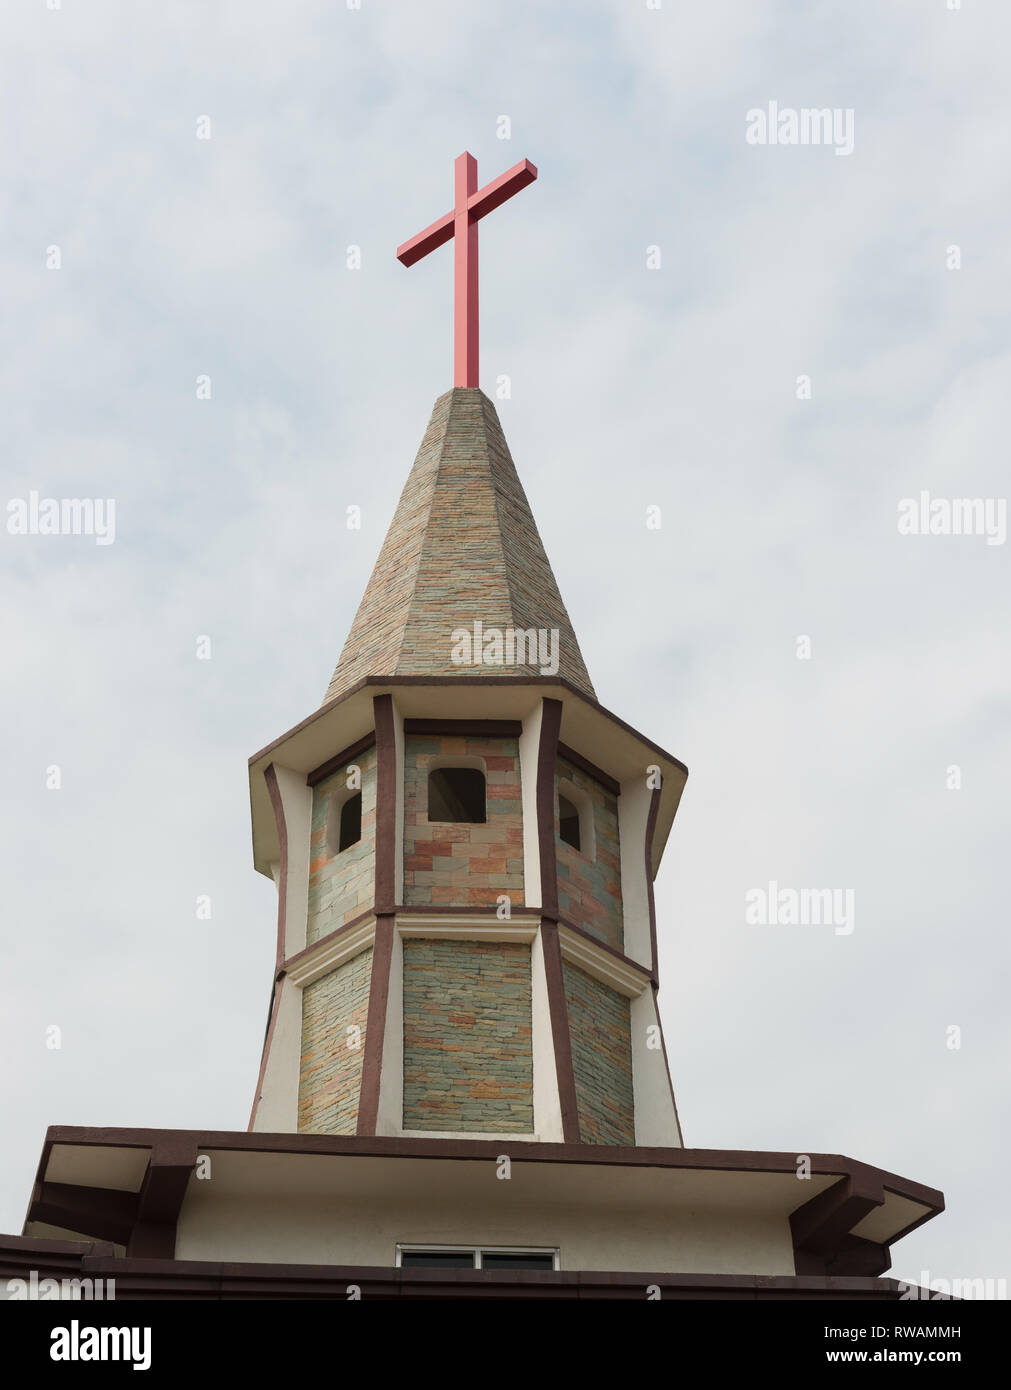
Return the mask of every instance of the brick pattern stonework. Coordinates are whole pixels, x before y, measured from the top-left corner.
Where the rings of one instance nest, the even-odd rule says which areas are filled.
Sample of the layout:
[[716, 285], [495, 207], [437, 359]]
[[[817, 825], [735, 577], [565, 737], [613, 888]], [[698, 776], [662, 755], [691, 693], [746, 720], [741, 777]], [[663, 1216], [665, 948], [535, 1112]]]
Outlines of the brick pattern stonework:
[[[352, 1134], [356, 1132], [373, 954], [371, 946], [332, 972], [305, 987], [302, 999], [302, 1040], [298, 1108], [298, 1130], [303, 1133]], [[360, 1030], [360, 1037], [347, 1031], [355, 1026]]]
[[571, 1046], [581, 1141], [585, 1143], [612, 1144], [635, 1144], [629, 1000], [569, 962], [563, 961], [563, 973], [569, 1017]]
[[409, 937], [404, 940], [403, 1002], [404, 1014], [404, 1130], [466, 1132], [533, 1133], [530, 948], [522, 943], [475, 942]]
[[310, 852], [307, 933], [307, 945], [311, 945], [372, 906], [374, 902], [377, 763], [375, 746], [352, 760], [361, 770], [362, 814], [362, 836], [359, 842], [340, 853], [332, 854], [327, 845], [327, 824], [331, 811], [331, 799], [335, 794], [338, 804], [347, 787], [347, 768], [340, 769], [314, 788]]
[[[617, 799], [589, 775], [559, 756], [557, 760], [555, 805], [559, 911], [560, 915], [616, 949], [623, 950], [623, 923], [620, 876]], [[561, 840], [558, 834], [558, 783], [561, 778], [567, 780], [586, 793], [592, 802], [595, 847], [592, 859]]]
[[539, 666], [459, 665], [452, 661], [452, 630], [481, 621], [486, 628], [558, 630], [559, 673], [591, 697], [594, 691], [492, 401], [477, 388], [453, 388], [438, 399], [324, 701], [332, 700], [367, 675], [515, 675], [520, 679], [543, 674]]
[[[405, 812], [404, 845], [405, 903], [409, 905], [495, 905], [498, 897], [505, 894], [515, 906], [523, 902], [523, 842], [518, 741], [514, 738], [498, 738], [409, 735], [405, 741]], [[428, 771], [444, 755], [467, 755], [481, 759], [486, 777], [486, 824], [428, 823]]]

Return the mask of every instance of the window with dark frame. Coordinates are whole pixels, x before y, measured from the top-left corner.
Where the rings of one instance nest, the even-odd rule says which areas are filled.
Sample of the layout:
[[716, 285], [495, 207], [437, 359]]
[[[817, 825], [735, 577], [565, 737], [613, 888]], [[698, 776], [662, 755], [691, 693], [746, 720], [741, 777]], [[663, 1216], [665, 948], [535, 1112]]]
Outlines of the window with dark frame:
[[445, 767], [432, 770], [428, 778], [428, 822], [459, 823], [486, 823], [486, 790], [484, 773], [477, 769], [462, 767]]
[[344, 802], [340, 809], [340, 815], [338, 853], [342, 852], [361, 840], [362, 824], [362, 796], [359, 792]]
[[474, 1249], [404, 1250], [400, 1254], [400, 1267], [405, 1268], [431, 1268], [435, 1269], [472, 1268], [491, 1270], [553, 1270], [555, 1266], [555, 1257], [552, 1251], [509, 1251], [478, 1248]]
[[558, 800], [559, 814], [559, 836], [562, 841], [578, 851], [581, 851], [580, 821], [578, 808], [566, 797], [559, 792]]

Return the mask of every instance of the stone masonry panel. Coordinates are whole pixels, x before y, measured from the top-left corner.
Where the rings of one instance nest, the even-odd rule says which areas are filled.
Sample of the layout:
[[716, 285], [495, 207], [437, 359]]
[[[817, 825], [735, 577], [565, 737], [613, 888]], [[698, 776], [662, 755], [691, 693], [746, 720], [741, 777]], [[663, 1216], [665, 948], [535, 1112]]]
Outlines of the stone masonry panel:
[[531, 960], [529, 947], [523, 943], [475, 942], [429, 938], [407, 938], [404, 942], [403, 1002], [404, 1022], [404, 1129], [448, 1132], [533, 1133], [531, 1013]]
[[[429, 906], [495, 906], [500, 895], [506, 895], [514, 906], [522, 904], [524, 891], [521, 799], [518, 742], [515, 738], [409, 735], [405, 741], [405, 797], [404, 854], [405, 904]], [[486, 824], [429, 823], [428, 817], [428, 773], [441, 757], [463, 754], [480, 760], [486, 777]]]
[[[589, 775], [559, 756], [557, 760], [555, 805], [559, 911], [561, 916], [616, 949], [623, 950], [623, 925], [620, 874], [617, 799]], [[587, 794], [592, 806], [595, 845], [592, 858], [562, 841], [558, 834], [558, 781], [563, 778]]]
[[352, 959], [304, 988], [302, 999], [302, 1040], [298, 1108], [298, 1129], [299, 1133], [348, 1134], [356, 1133], [373, 954], [371, 946]]
[[629, 1000], [570, 962], [563, 961], [563, 973], [569, 1017], [571, 1047], [581, 1141], [585, 1143], [612, 1144], [635, 1144]]
[[373, 746], [352, 760], [361, 771], [362, 813], [362, 835], [358, 842], [340, 853], [332, 853], [328, 847], [327, 825], [329, 816], [338, 814], [340, 802], [347, 789], [348, 764], [314, 787], [310, 850], [307, 935], [307, 945], [313, 944], [371, 907], [374, 901], [377, 764], [376, 750]]

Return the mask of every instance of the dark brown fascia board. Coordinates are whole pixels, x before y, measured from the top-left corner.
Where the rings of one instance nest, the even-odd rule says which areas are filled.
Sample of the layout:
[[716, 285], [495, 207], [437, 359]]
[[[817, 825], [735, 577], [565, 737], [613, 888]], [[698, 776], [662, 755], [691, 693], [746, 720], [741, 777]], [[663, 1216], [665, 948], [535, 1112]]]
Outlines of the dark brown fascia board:
[[34, 1269], [42, 1279], [53, 1275], [115, 1281], [117, 1301], [165, 1298], [215, 1300], [225, 1297], [248, 1299], [346, 1299], [349, 1284], [360, 1287], [363, 1298], [458, 1298], [642, 1299], [644, 1286], [656, 1285], [666, 1297], [679, 1299], [762, 1300], [896, 1301], [908, 1295], [908, 1285], [889, 1279], [861, 1276], [688, 1274], [660, 1272], [426, 1270], [389, 1267], [173, 1260], [116, 1256], [107, 1244], [0, 1235], [0, 1277], [25, 1277]]
[[522, 722], [517, 720], [442, 719], [434, 718], [404, 718], [404, 735], [435, 735], [456, 736], [518, 738], [522, 732]]
[[591, 761], [567, 745], [559, 741], [557, 748], [558, 755], [596, 780], [614, 796], [620, 795], [621, 789], [619, 782]]
[[333, 773], [339, 770], [355, 758], [375, 745], [376, 739], [375, 731], [373, 730], [362, 738], [353, 743], [308, 773], [306, 777], [306, 782], [309, 787], [313, 787]]
[[532, 688], [561, 688], [631, 735], [652, 751], [689, 775], [687, 766], [678, 758], [654, 742], [567, 680], [560, 677], [496, 677], [434, 676], [366, 676], [339, 696], [325, 704], [247, 759], [250, 767], [267, 756], [293, 736], [330, 712], [340, 704], [369, 688], [448, 685], [458, 687], [526, 686]]
[[[502, 1139], [447, 1140], [382, 1136], [348, 1136], [228, 1131], [51, 1126], [47, 1130], [39, 1169], [43, 1174], [54, 1145], [72, 1145], [152, 1148], [156, 1141], [172, 1136], [193, 1140], [199, 1152], [210, 1150], [318, 1155], [488, 1161], [502, 1153]], [[653, 1167], [690, 1170], [797, 1174], [797, 1153], [584, 1144], [573, 1144], [509, 1140], [507, 1147], [513, 1162], [593, 1164], [623, 1167]], [[945, 1209], [942, 1192], [839, 1154], [808, 1154], [813, 1175], [851, 1176], [868, 1185], [876, 1181], [889, 1191], [933, 1209], [932, 1216]], [[902, 1230], [904, 1234], [929, 1217], [925, 1214]]]

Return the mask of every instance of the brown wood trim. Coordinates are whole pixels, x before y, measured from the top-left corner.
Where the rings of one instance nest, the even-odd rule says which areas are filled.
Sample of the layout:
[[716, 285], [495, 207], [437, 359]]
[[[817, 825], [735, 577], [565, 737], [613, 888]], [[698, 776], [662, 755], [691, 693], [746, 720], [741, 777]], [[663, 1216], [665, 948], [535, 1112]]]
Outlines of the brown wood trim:
[[0, 1277], [65, 1277], [115, 1280], [117, 1300], [216, 1300], [348, 1300], [348, 1285], [358, 1286], [365, 1301], [406, 1298], [489, 1299], [643, 1300], [645, 1286], [657, 1286], [665, 1300], [778, 1301], [798, 1300], [895, 1301], [909, 1297], [909, 1285], [896, 1280], [860, 1276], [732, 1275], [659, 1272], [428, 1270], [389, 1267], [117, 1258], [109, 1243], [0, 1236]]
[[286, 938], [286, 908], [288, 865], [288, 838], [283, 803], [274, 766], [270, 764], [263, 772], [277, 828], [279, 844], [279, 879], [277, 887], [278, 895], [276, 952], [275, 957], [275, 973], [280, 969], [284, 958]]
[[562, 1123], [563, 1141], [566, 1145], [580, 1145], [579, 1117], [572, 1059], [568, 1012], [557, 924], [542, 919], [541, 935], [554, 1055]]
[[559, 755], [594, 779], [615, 796], [620, 795], [621, 790], [620, 783], [589, 760], [584, 757], [569, 746], [559, 742], [557, 751]]
[[374, 730], [323, 763], [308, 773], [306, 777], [306, 782], [309, 787], [313, 787], [346, 765], [362, 753], [374, 746], [377, 738]]
[[175, 1254], [177, 1223], [189, 1182], [193, 1175], [197, 1159], [197, 1144], [191, 1136], [168, 1134], [153, 1146], [146, 1173], [138, 1197], [137, 1217], [125, 1251], [129, 1257], [173, 1259]]
[[397, 789], [398, 777], [396, 751], [395, 718], [392, 695], [386, 694], [373, 697], [377, 758], [376, 824], [375, 835], [375, 909], [378, 914], [392, 911], [397, 895], [396, 875], [397, 805]]
[[[887, 1248], [851, 1235], [853, 1227], [884, 1201], [883, 1183], [864, 1174], [842, 1176], [839, 1181], [796, 1208], [790, 1217], [796, 1272], [805, 1274], [858, 1273], [882, 1273], [889, 1267], [890, 1257]], [[846, 1256], [863, 1261], [861, 1267], [850, 1271]]]
[[546, 698], [542, 702], [542, 712], [538, 748], [535, 797], [540, 867], [542, 914], [556, 921], [558, 912], [556, 839], [555, 832], [555, 784], [556, 754], [563, 706], [558, 700]]
[[395, 925], [393, 915], [377, 916], [373, 950], [363, 1063], [360, 1085], [359, 1102], [356, 1133], [360, 1135], [375, 1135], [378, 1116], [386, 1023], [394, 943]]
[[255, 1092], [247, 1128], [251, 1132], [254, 1126], [256, 1116], [261, 1098], [264, 1079], [277, 1018], [279, 1011], [284, 982], [283, 974], [273, 981], [271, 1001]]
[[39, 1222], [124, 1246], [128, 1244], [136, 1220], [139, 1203], [139, 1194], [108, 1189], [59, 1183], [43, 1182], [36, 1185], [25, 1222]]
[[[497, 905], [475, 904], [467, 906], [431, 904], [411, 905], [396, 905], [393, 911], [396, 915], [428, 915], [432, 916], [455, 915], [470, 915], [479, 916], [485, 914], [492, 920], [497, 919]], [[510, 912], [510, 919], [519, 916], [538, 917], [542, 914], [540, 908], [521, 905], [512, 905]]]
[[412, 718], [404, 721], [404, 735], [432, 735], [490, 737], [519, 737], [522, 732], [522, 721], [511, 720], [447, 719]]
[[645, 854], [644, 858], [651, 950], [652, 972], [655, 979], [659, 980], [658, 959], [658, 949], [652, 857], [653, 842], [661, 798], [661, 788], [652, 788], [645, 835]]
[[457, 687], [524, 686], [536, 689], [550, 688], [561, 689], [595, 710], [618, 727], [634, 736], [637, 740], [688, 775], [688, 768], [682, 761], [649, 739], [565, 678], [527, 676], [506, 677], [488, 676], [477, 677], [455, 676], [374, 676], [365, 677], [341, 695], [328, 702], [250, 757], [248, 761], [251, 766], [283, 744], [291, 737], [307, 728], [342, 703], [369, 688], [411, 686], [428, 687], [451, 686]]

